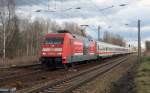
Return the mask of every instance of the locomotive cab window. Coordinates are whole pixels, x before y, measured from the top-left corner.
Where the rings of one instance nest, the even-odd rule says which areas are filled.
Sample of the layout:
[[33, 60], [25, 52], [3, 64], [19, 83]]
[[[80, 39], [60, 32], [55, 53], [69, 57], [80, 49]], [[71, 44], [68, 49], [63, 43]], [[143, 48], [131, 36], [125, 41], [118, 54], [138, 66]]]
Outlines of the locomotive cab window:
[[47, 38], [44, 40], [44, 44], [63, 44], [63, 40], [64, 42], [63, 38]]

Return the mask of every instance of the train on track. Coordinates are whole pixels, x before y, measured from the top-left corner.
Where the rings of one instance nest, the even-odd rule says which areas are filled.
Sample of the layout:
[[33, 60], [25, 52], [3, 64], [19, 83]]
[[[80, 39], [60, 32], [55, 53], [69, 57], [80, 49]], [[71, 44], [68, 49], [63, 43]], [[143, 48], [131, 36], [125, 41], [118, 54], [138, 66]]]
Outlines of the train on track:
[[70, 32], [63, 30], [65, 31], [58, 31], [58, 33], [56, 33], [46, 34], [44, 37], [44, 41], [41, 46], [41, 53], [40, 62], [41, 60], [42, 64], [45, 64], [50, 67], [66, 67], [71, 64], [73, 64], [79, 62], [94, 60], [100, 59], [103, 58], [110, 57], [116, 55], [118, 55], [127, 54], [131, 52], [129, 48], [122, 47], [115, 45], [102, 42], [94, 40], [81, 36], [69, 33]]

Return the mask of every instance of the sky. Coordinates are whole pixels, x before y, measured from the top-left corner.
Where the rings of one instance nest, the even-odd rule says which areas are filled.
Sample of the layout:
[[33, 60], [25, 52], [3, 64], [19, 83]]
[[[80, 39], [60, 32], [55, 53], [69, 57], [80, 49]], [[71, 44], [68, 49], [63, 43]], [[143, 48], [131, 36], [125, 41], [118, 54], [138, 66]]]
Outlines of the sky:
[[[65, 22], [74, 22], [80, 25], [88, 25], [90, 26], [86, 28], [88, 34], [95, 38], [97, 38], [97, 28], [99, 24], [101, 27], [101, 36], [102, 38], [104, 31], [108, 31], [114, 34], [118, 34], [124, 38], [129, 44], [136, 46], [137, 44], [137, 20], [140, 19], [141, 21], [141, 29], [142, 47], [144, 47], [144, 43], [146, 40], [150, 40], [150, 1], [148, 0], [16, 0], [17, 8], [17, 13], [24, 17], [29, 17], [33, 19], [37, 17], [49, 18], [50, 19], [55, 20], [60, 23]], [[125, 6], [119, 6], [122, 4], [128, 4]], [[40, 12], [34, 12], [37, 10], [43, 10]]]

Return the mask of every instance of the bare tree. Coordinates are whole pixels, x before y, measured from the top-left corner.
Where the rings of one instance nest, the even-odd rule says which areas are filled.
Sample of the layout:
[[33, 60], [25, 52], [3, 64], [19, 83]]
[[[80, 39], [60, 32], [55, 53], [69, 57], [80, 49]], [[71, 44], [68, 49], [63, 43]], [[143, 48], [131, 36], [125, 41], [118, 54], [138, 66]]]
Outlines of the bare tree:
[[84, 31], [81, 31], [81, 28], [75, 23], [64, 23], [64, 29], [69, 31], [70, 32], [74, 34], [77, 34], [83, 36], [85, 35]]
[[150, 41], [146, 41], [145, 43], [146, 47], [146, 51], [150, 51]]
[[[6, 57], [9, 58], [13, 58], [21, 56], [30, 56], [37, 55], [39, 54], [40, 46], [41, 43], [43, 38], [42, 38], [45, 34], [50, 33], [52, 32], [57, 33], [58, 30], [62, 29], [60, 25], [55, 21], [53, 21], [41, 18], [36, 18], [33, 20], [32, 21], [28, 19], [18, 19], [18, 18], [15, 14], [15, 5], [14, 0], [0, 0], [3, 1], [5, 3], [4, 6], [0, 6], [1, 11], [0, 14], [0, 47], [1, 49], [5, 48], [3, 46], [4, 37], [3, 35], [4, 31], [6, 35], [5, 41], [6, 39]], [[68, 30], [72, 33], [80, 35], [83, 35], [80, 28], [77, 24], [73, 23], [64, 23], [64, 29]], [[0, 55], [1, 57], [1, 53]]]
[[104, 33], [103, 40], [105, 42], [110, 43], [121, 46], [125, 46], [126, 45], [125, 41], [121, 36], [117, 34], [115, 35], [107, 31]]
[[48, 27], [49, 25], [49, 30], [51, 30], [51, 32], [56, 32], [61, 29], [60, 25], [55, 21], [49, 21], [48, 24], [49, 22]]
[[14, 0], [1, 0], [0, 9], [0, 18], [1, 22], [0, 20], [2, 26], [2, 30], [3, 36], [0, 37], [3, 37], [3, 42], [4, 46], [3, 44], [4, 54], [3, 53], [5, 59], [5, 54], [7, 51], [5, 53], [6, 47], [7, 49], [7, 44], [10, 43], [11, 40], [13, 36], [13, 32], [14, 33], [11, 29], [13, 29], [13, 24], [12, 26], [13, 22], [11, 19], [15, 16], [15, 4]]

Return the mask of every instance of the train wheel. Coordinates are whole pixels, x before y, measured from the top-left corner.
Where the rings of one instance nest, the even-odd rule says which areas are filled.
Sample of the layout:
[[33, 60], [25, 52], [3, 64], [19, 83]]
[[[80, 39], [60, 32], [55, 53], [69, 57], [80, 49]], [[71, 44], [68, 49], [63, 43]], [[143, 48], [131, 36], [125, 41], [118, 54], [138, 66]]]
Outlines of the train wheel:
[[71, 63], [71, 69], [70, 67], [69, 71], [74, 71], [74, 72], [78, 70], [75, 68], [75, 63]]
[[85, 62], [88, 64], [92, 63], [88, 60]]
[[72, 70], [73, 69], [75, 68], [75, 64], [73, 63], [71, 63]]
[[67, 64], [64, 64], [65, 71], [66, 70], [70, 69], [69, 68]]

